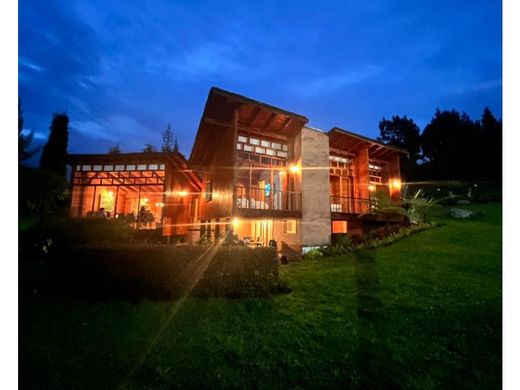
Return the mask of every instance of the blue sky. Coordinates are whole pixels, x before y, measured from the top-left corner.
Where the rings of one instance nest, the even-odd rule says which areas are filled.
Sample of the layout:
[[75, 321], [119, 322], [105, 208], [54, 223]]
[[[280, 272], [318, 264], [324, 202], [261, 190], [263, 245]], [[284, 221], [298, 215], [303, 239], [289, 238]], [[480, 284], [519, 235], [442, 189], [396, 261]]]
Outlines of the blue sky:
[[325, 130], [338, 126], [371, 137], [377, 137], [380, 118], [407, 114], [422, 128], [431, 120], [436, 108], [463, 111], [478, 119], [487, 105], [497, 117], [502, 117], [502, 10], [500, 1], [397, 1], [375, 0], [366, 2], [316, 1], [96, 1], [49, 1], [19, 0], [19, 92], [22, 102], [26, 130], [35, 130], [36, 142], [45, 142], [52, 113], [66, 110], [71, 122], [69, 153], [103, 153], [116, 143], [125, 152], [142, 150], [145, 143], [161, 145], [161, 133], [170, 121], [182, 152], [189, 155], [210, 86], [217, 86], [307, 116], [310, 125]]

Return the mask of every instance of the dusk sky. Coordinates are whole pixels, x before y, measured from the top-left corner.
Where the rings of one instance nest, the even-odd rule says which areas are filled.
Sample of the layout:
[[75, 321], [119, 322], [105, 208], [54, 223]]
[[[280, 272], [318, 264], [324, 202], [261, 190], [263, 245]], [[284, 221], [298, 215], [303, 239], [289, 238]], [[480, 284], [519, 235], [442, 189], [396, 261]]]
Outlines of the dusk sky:
[[170, 121], [183, 153], [189, 156], [209, 89], [215, 86], [309, 117], [309, 125], [326, 131], [335, 125], [372, 138], [379, 136], [378, 124], [382, 117], [405, 115], [414, 119], [421, 129], [430, 121], [436, 109], [463, 111], [477, 120], [487, 105], [497, 117], [502, 117], [502, 38], [501, 1], [400, 1], [378, 0], [364, 2], [320, 1], [124, 1], [47, 1], [19, 0], [19, 88], [26, 129], [35, 131], [35, 141], [45, 142], [53, 112], [66, 111], [70, 118], [69, 153], [103, 153], [118, 143], [123, 152], [140, 151], [146, 142], [161, 146], [161, 133]]

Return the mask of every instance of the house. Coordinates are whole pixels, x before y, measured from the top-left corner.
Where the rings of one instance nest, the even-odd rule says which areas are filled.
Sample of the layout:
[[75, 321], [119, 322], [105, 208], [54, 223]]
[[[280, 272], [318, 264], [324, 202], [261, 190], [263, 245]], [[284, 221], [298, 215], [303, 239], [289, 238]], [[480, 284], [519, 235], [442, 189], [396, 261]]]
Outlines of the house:
[[307, 126], [308, 119], [304, 116], [275, 107], [217, 88], [212, 88], [209, 93], [188, 164], [202, 179], [202, 192], [199, 211], [200, 233], [214, 239], [230, 231], [254, 245], [276, 244], [278, 250], [289, 256], [301, 254], [302, 248], [330, 243], [331, 234], [348, 232], [362, 233], [366, 227], [384, 221], [380, 216], [370, 214], [371, 193], [380, 190], [386, 191], [395, 199], [399, 199], [401, 182], [399, 160], [407, 151], [335, 127], [327, 133]]
[[[288, 257], [301, 255], [303, 249], [329, 243], [332, 235], [346, 232], [360, 234], [379, 224], [402, 221], [403, 217], [395, 216], [391, 219], [372, 213], [371, 195], [378, 191], [385, 191], [394, 199], [399, 199], [401, 183], [399, 160], [407, 154], [406, 150], [384, 144], [337, 127], [326, 132], [307, 126], [308, 118], [213, 86], [209, 92], [188, 162], [179, 153], [137, 153], [105, 155], [69, 155], [73, 168], [71, 186], [71, 216], [83, 216], [103, 208], [116, 217], [148, 208], [155, 218], [155, 224], [143, 227], [161, 227], [163, 236], [181, 236], [195, 244], [202, 236], [214, 240], [230, 233], [254, 246], [276, 246], [280, 253]], [[136, 221], [135, 226], [143, 229], [142, 221]]]
[[72, 168], [70, 184], [70, 215], [75, 218], [98, 214], [101, 210], [108, 218], [124, 218], [136, 228], [145, 229], [160, 229], [163, 236], [188, 237], [191, 227], [195, 225], [200, 191], [200, 179], [188, 168], [186, 159], [179, 152], [154, 152], [148, 153], [84, 154], [68, 154], [68, 162]]

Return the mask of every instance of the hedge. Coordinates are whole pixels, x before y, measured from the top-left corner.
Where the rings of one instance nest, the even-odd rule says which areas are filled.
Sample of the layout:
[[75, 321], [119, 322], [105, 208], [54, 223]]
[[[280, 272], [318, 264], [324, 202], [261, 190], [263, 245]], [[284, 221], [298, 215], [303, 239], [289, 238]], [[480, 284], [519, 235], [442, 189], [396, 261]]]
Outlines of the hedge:
[[278, 262], [274, 251], [267, 248], [252, 248], [240, 246], [221, 246], [217, 247], [149, 245], [100, 245], [94, 246], [50, 247], [47, 253], [42, 252], [40, 248], [21, 249], [20, 276], [22, 289], [29, 291], [39, 291], [63, 294], [71, 294], [86, 299], [167, 299], [189, 294], [201, 297], [215, 296], [233, 298], [267, 296], [279, 287]]

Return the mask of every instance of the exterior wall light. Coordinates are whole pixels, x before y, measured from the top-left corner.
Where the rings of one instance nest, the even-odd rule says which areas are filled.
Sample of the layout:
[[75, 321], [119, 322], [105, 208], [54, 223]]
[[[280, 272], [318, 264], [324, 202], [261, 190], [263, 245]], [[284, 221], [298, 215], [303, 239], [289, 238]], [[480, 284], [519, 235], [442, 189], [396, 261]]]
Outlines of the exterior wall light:
[[240, 220], [237, 218], [233, 218], [232, 222], [233, 226], [234, 227], [238, 227], [240, 223]]
[[371, 183], [368, 187], [369, 191], [371, 192], [375, 192], [376, 190], [376, 186], [372, 184]]
[[289, 168], [289, 170], [291, 173], [296, 174], [300, 172], [301, 170], [301, 168], [297, 165], [291, 165]]
[[184, 190], [183, 191], [179, 191], [175, 194], [182, 197], [184, 197], [188, 195], [188, 192]]
[[401, 189], [401, 181], [398, 179], [393, 179], [391, 182], [391, 188], [395, 191], [400, 191]]

